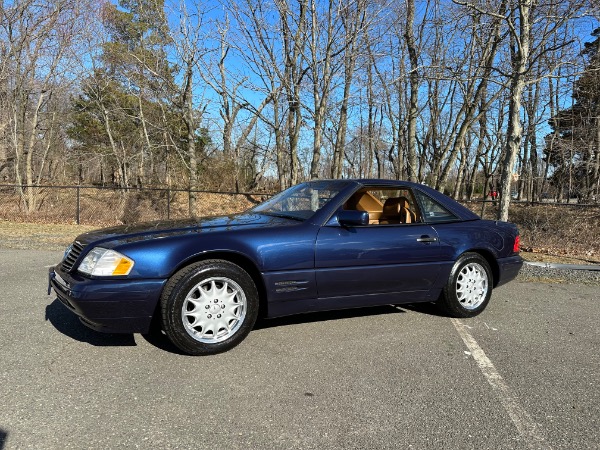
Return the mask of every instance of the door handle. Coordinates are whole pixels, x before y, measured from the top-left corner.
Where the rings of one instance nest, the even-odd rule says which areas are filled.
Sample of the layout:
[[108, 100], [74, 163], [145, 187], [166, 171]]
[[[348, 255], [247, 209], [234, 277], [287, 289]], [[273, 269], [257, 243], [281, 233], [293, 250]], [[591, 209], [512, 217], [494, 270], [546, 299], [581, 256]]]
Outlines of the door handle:
[[417, 238], [417, 242], [429, 243], [433, 242], [437, 242], [437, 237], [433, 237], [426, 235], [424, 235], [419, 238]]

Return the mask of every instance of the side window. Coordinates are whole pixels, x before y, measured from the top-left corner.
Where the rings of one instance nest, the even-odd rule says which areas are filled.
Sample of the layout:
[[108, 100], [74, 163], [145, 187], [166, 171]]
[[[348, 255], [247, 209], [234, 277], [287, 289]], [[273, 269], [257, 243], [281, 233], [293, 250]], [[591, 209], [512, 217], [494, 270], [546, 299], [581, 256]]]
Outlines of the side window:
[[420, 191], [415, 191], [422, 208], [423, 221], [429, 223], [448, 222], [458, 220], [458, 218], [439, 203]]
[[373, 187], [371, 188], [364, 188], [358, 191], [344, 204], [343, 208], [349, 210], [356, 210], [368, 212], [370, 225], [382, 225], [405, 224], [416, 223], [421, 222], [421, 216], [414, 196], [411, 190], [406, 188]]

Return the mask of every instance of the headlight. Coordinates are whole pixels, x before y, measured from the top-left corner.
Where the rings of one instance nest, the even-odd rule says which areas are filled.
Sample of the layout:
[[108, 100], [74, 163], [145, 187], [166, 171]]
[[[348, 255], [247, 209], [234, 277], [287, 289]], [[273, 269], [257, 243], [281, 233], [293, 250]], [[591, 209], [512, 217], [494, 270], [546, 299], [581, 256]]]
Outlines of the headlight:
[[134, 265], [134, 261], [115, 251], [99, 247], [95, 247], [85, 257], [78, 267], [78, 271], [93, 276], [109, 276], [128, 275]]

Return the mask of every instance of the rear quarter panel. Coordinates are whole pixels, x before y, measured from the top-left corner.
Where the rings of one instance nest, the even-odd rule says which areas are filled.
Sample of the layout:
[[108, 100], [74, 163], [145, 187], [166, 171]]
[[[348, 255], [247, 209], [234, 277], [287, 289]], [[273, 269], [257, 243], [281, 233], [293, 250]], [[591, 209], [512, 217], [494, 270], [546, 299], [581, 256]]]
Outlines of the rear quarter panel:
[[[495, 225], [495, 222], [483, 220], [472, 220], [472, 221], [437, 224], [433, 225], [438, 234], [440, 239], [440, 243], [444, 248], [444, 254], [450, 260], [454, 261], [464, 252], [476, 249], [486, 250], [491, 253], [497, 258], [508, 254], [507, 250], [509, 237], [503, 227]], [[512, 245], [509, 250], [512, 251]]]
[[494, 284], [498, 285], [501, 272], [497, 261], [514, 256], [513, 246], [518, 230], [514, 224], [503, 222], [477, 219], [472, 221], [438, 224], [433, 225], [439, 236], [443, 258], [449, 263], [443, 266], [445, 273], [441, 274], [440, 280], [446, 281], [454, 262], [465, 252], [477, 252], [482, 254], [489, 260], [494, 276]]

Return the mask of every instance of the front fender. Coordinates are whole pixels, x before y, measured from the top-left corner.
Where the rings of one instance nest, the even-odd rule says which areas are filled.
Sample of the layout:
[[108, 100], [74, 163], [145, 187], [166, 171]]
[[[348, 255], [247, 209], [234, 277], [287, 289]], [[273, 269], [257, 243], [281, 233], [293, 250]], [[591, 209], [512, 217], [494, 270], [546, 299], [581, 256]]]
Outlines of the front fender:
[[261, 272], [312, 269], [314, 265], [314, 244], [318, 227], [309, 224], [304, 226], [288, 227], [282, 230], [256, 230], [201, 233], [165, 237], [123, 244], [113, 248], [136, 261], [129, 278], [168, 278], [179, 268], [210, 253], [228, 253], [238, 255], [248, 260]]

